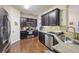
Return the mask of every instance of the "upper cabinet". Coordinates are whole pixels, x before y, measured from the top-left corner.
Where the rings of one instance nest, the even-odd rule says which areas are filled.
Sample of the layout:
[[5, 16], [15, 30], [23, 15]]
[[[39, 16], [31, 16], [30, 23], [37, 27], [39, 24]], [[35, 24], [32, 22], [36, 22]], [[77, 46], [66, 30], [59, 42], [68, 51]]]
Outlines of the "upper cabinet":
[[50, 15], [46, 14], [42, 16], [42, 24], [43, 26], [48, 25], [48, 19], [49, 21], [48, 16]]
[[60, 21], [59, 18], [60, 20], [59, 15], [59, 9], [56, 9], [50, 12], [49, 13], [49, 24], [50, 26], [54, 26], [59, 25]]
[[42, 16], [42, 26], [55, 26], [60, 25], [60, 10], [57, 8], [43, 15]]
[[24, 27], [30, 25], [32, 27], [36, 27], [37, 25], [37, 19], [28, 18], [22, 17], [20, 19], [20, 23], [21, 27]]

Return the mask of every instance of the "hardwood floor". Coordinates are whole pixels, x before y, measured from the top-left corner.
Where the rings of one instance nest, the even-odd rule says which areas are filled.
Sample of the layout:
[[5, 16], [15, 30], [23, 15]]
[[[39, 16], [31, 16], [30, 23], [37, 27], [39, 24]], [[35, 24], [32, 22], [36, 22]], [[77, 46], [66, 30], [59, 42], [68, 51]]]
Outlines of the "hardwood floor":
[[40, 42], [39, 43], [38, 37], [34, 37], [34, 38], [23, 39], [17, 42], [12, 45], [11, 44], [10, 51], [8, 52], [13, 53], [44, 53], [45, 50], [49, 50]]

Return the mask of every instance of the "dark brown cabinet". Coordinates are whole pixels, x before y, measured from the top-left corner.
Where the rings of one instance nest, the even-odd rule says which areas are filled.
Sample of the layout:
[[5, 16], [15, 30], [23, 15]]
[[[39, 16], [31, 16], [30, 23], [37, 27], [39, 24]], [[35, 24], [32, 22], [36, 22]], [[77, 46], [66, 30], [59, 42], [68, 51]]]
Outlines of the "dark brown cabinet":
[[48, 24], [48, 19], [49, 21], [48, 16], [50, 15], [46, 14], [42, 16], [42, 24], [43, 26], [47, 26]]
[[37, 25], [37, 19], [28, 18], [22, 17], [20, 19], [20, 23], [21, 27], [24, 27], [29, 25], [33, 27], [36, 27]]
[[42, 23], [42, 26], [53, 26], [60, 25], [60, 10], [57, 8], [43, 15], [42, 16], [42, 21], [41, 19]]
[[37, 19], [27, 18], [26, 26], [27, 25], [29, 25], [29, 23], [32, 27], [36, 27], [37, 25]]
[[52, 26], [59, 25], [60, 21], [59, 20], [59, 9], [56, 9], [50, 12], [49, 13], [49, 25]]
[[45, 33], [39, 32], [39, 40], [41, 43], [45, 45]]

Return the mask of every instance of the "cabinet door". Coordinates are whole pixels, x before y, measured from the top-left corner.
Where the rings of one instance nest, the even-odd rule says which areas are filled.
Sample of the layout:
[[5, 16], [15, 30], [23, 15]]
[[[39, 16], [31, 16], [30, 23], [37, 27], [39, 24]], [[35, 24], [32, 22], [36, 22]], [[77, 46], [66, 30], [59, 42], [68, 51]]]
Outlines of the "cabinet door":
[[44, 26], [48, 26], [48, 14], [46, 14], [42, 16], [42, 25]]
[[37, 27], [37, 19], [35, 19], [35, 27]]
[[30, 25], [33, 27], [36, 27], [37, 25], [37, 19], [28, 18], [22, 17], [20, 19], [20, 23], [21, 27], [27, 26]]
[[43, 27], [44, 25], [45, 27], [45, 16], [42, 16], [41, 22]]
[[20, 19], [20, 23], [21, 27], [22, 27], [26, 26], [27, 18], [21, 17]]
[[32, 21], [34, 25], [35, 28], [37, 25], [37, 19], [32, 19]]
[[52, 12], [49, 13], [49, 25], [52, 25], [50, 26], [55, 25], [56, 25], [56, 13], [52, 11]]
[[39, 41], [43, 44], [45, 44], [45, 34], [41, 32], [39, 32]]
[[59, 25], [60, 21], [59, 23], [59, 9], [56, 9], [50, 12], [49, 13], [49, 25], [52, 26], [53, 25], [54, 26]]

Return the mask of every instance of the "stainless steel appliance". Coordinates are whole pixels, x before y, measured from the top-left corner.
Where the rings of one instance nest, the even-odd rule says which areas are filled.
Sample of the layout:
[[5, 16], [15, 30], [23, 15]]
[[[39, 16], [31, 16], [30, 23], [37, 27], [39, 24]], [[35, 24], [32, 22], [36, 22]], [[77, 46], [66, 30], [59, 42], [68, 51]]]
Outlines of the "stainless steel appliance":
[[[9, 38], [11, 30], [10, 22], [8, 18], [8, 14], [6, 10], [2, 8], [0, 8], [0, 52], [2, 52], [7, 48], [10, 43], [9, 42]], [[6, 46], [7, 46], [7, 47], [6, 48]]]
[[53, 46], [53, 36], [46, 34], [45, 35], [45, 45], [52, 50], [54, 49], [50, 48]]
[[59, 43], [53, 35], [53, 34], [59, 36], [64, 32], [49, 32], [49, 34], [45, 34], [45, 45], [52, 50], [55, 50], [51, 47]]

